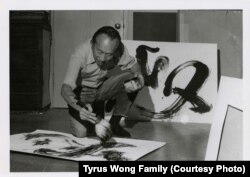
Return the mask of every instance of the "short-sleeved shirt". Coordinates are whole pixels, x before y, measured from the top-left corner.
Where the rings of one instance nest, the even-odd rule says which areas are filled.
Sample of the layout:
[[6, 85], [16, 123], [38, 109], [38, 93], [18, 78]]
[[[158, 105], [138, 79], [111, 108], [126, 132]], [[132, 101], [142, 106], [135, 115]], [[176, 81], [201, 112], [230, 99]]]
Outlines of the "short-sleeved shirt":
[[[88, 40], [87, 41], [78, 46], [71, 56], [70, 61], [69, 59], [68, 67], [65, 78], [63, 82], [65, 84], [70, 85], [73, 89], [77, 87], [77, 81], [80, 76], [80, 82], [81, 86], [87, 86], [92, 88], [96, 88], [100, 86], [103, 82], [107, 74], [107, 70], [103, 70], [99, 68], [94, 59], [92, 50], [91, 46], [91, 42], [92, 41]], [[120, 58], [117, 64], [121, 69], [122, 70], [130, 69], [136, 62], [135, 58], [130, 56], [125, 46], [124, 48], [124, 52], [122, 56]]]

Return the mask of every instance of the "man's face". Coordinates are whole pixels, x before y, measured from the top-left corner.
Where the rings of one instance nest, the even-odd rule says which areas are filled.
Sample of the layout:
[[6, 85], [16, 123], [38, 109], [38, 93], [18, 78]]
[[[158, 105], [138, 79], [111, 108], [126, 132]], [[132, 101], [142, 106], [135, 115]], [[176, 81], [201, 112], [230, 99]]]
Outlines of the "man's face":
[[106, 34], [101, 34], [96, 37], [96, 43], [93, 43], [92, 46], [93, 56], [97, 64], [101, 69], [106, 70], [107, 70], [109, 61], [113, 59], [114, 55], [119, 44], [119, 43], [118, 39], [113, 39], [113, 40], [109, 38]]

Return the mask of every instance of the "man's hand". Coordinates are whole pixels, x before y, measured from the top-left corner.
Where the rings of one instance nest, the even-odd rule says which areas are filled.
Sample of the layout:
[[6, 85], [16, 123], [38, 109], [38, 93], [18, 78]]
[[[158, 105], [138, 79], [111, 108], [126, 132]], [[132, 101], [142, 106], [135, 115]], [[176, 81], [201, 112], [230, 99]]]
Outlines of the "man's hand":
[[99, 137], [102, 142], [103, 143], [104, 143], [110, 139], [112, 135], [111, 126], [108, 121], [107, 121], [104, 119], [103, 118], [100, 122], [95, 125], [96, 136], [97, 135]]
[[136, 74], [136, 78], [137, 77], [141, 87], [142, 88], [145, 84], [144, 78], [142, 74]]
[[98, 118], [97, 118], [95, 113], [93, 113], [93, 110], [90, 104], [86, 104], [85, 106], [87, 107], [82, 107], [80, 111], [80, 117], [83, 121], [84, 120], [88, 121], [94, 124], [97, 122]]
[[81, 91], [80, 96], [81, 102], [87, 103], [91, 103], [94, 102], [96, 95], [96, 89], [89, 88], [83, 87]]
[[125, 83], [125, 89], [127, 93], [131, 93], [140, 89], [144, 86], [144, 79], [142, 75], [140, 74], [135, 74], [135, 78], [137, 79], [133, 79], [130, 81]]

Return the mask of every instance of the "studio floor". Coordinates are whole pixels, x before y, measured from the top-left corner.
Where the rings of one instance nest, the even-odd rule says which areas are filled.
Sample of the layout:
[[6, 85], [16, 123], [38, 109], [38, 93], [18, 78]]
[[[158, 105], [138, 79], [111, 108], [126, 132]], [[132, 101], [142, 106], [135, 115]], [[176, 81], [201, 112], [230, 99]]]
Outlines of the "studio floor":
[[[125, 124], [127, 129], [131, 134], [133, 139], [140, 139], [166, 142], [165, 146], [146, 155], [139, 159], [141, 161], [146, 161], [150, 160], [155, 161], [165, 160], [169, 161], [176, 160], [204, 160], [211, 124], [184, 123], [164, 122], [155, 121], [147, 122], [141, 122], [127, 121]], [[22, 133], [35, 131], [37, 129], [49, 130], [61, 132], [70, 133], [69, 121], [67, 117], [67, 109], [51, 109], [43, 113], [34, 112], [30, 113], [11, 113], [10, 118], [10, 134]], [[59, 159], [39, 156], [15, 152], [10, 151], [10, 172], [71, 172], [78, 171], [78, 163], [73, 161]]]

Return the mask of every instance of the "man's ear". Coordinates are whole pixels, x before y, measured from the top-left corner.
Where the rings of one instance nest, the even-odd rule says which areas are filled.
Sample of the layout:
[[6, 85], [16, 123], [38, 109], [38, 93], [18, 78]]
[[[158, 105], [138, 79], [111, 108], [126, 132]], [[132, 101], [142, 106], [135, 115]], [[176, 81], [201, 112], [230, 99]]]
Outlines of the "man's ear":
[[90, 40], [91, 46], [95, 45], [94, 44], [93, 39]]
[[92, 39], [90, 41], [92, 51], [94, 47], [94, 43]]
[[116, 50], [116, 54], [119, 56], [117, 57], [121, 57], [123, 55], [124, 51], [124, 44], [121, 42], [120, 42], [117, 49]]

